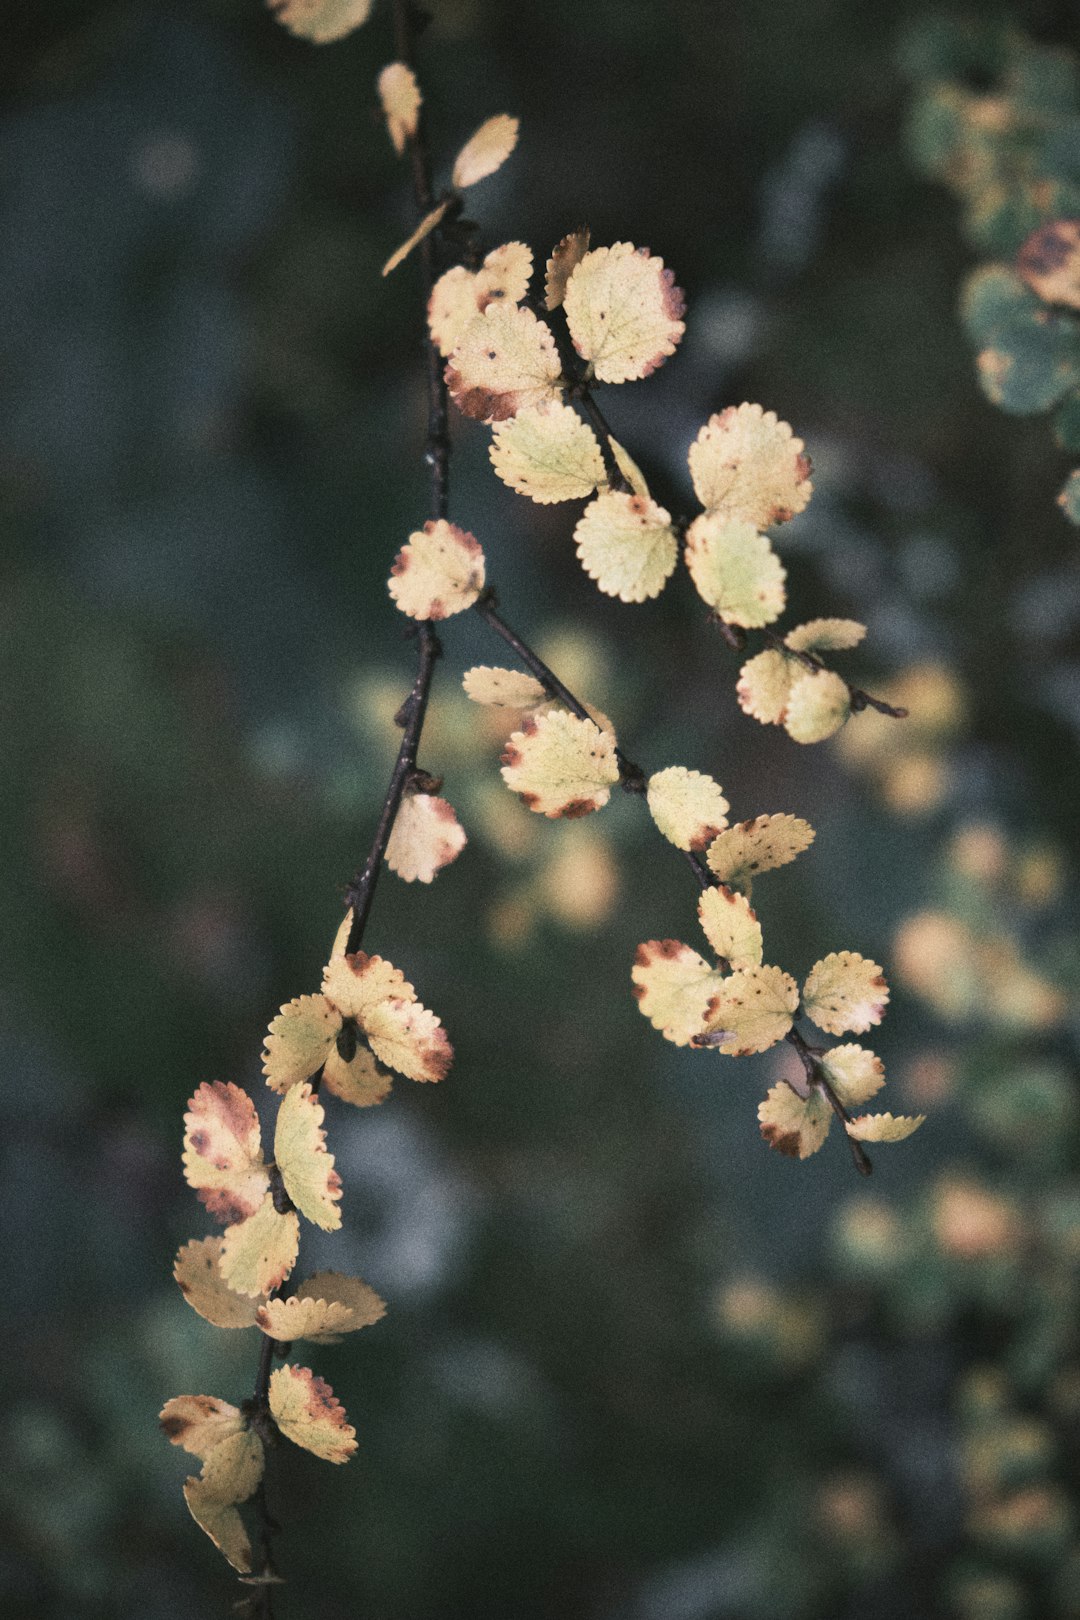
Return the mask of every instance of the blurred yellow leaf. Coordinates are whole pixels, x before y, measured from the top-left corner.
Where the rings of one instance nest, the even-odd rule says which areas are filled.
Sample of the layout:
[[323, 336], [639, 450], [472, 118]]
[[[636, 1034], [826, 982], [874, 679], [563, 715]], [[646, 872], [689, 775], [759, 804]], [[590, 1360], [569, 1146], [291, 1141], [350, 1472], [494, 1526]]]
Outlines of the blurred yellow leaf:
[[909, 1136], [925, 1122], [926, 1115], [910, 1116], [895, 1116], [890, 1113], [875, 1115], [862, 1115], [847, 1121], [846, 1126], [847, 1134], [858, 1141], [881, 1142], [892, 1142], [902, 1140]]
[[588, 251], [591, 233], [586, 226], [564, 236], [556, 246], [547, 262], [545, 282], [545, 299], [547, 311], [552, 311], [562, 306], [568, 279]]
[[848, 650], [860, 644], [866, 635], [866, 627], [856, 621], [839, 618], [818, 618], [795, 627], [784, 637], [785, 645], [793, 651], [811, 653], [816, 655], [829, 651]]
[[820, 1068], [842, 1104], [848, 1108], [861, 1105], [878, 1092], [884, 1084], [884, 1067], [880, 1058], [870, 1050], [854, 1043], [846, 1043], [829, 1049], [819, 1060]]
[[851, 711], [850, 695], [847, 683], [836, 673], [826, 670], [814, 672], [804, 670], [793, 677], [789, 691], [784, 727], [794, 741], [804, 744], [813, 744], [835, 734], [846, 721]]
[[473, 702], [498, 708], [526, 709], [546, 701], [547, 695], [541, 683], [533, 676], [524, 672], [488, 666], [475, 666], [465, 672], [462, 683], [467, 695]]
[[404, 153], [408, 139], [416, 134], [422, 97], [415, 74], [404, 62], [394, 62], [383, 68], [378, 76], [377, 85], [389, 135], [398, 156]]
[[743, 711], [763, 724], [781, 724], [785, 718], [793, 671], [793, 661], [777, 650], [766, 650], [748, 660], [742, 667], [736, 689], [737, 700]]
[[280, 22], [294, 35], [317, 44], [329, 43], [341, 39], [365, 22], [370, 14], [373, 0], [268, 0], [269, 7]]
[[459, 152], [453, 166], [452, 183], [457, 190], [466, 188], [489, 176], [498, 170], [510, 155], [517, 143], [520, 121], [511, 115], [501, 114], [487, 119], [473, 134]]
[[242, 1432], [246, 1427], [246, 1419], [238, 1408], [219, 1398], [203, 1395], [174, 1397], [166, 1402], [159, 1415], [159, 1422], [170, 1443], [181, 1446], [190, 1453], [204, 1460], [222, 1440]]
[[380, 274], [384, 277], [392, 273], [427, 236], [439, 226], [449, 207], [449, 199], [440, 203], [427, 213], [410, 236], [395, 251], [385, 263]]

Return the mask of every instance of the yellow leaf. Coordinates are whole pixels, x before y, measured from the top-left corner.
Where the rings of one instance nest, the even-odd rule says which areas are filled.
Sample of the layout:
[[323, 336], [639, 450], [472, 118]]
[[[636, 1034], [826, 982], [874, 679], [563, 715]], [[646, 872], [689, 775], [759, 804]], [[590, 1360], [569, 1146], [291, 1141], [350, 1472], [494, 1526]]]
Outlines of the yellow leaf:
[[385, 263], [380, 274], [384, 277], [392, 273], [427, 236], [439, 226], [449, 207], [449, 200], [440, 203], [423, 218], [414, 231], [395, 251]]
[[241, 1574], [249, 1574], [251, 1570], [251, 1545], [241, 1518], [235, 1506], [223, 1503], [204, 1487], [201, 1480], [191, 1477], [185, 1483], [183, 1489], [185, 1500], [194, 1519], [223, 1554], [231, 1566]]
[[569, 276], [564, 292], [564, 308], [570, 334], [577, 352], [592, 365], [596, 378], [614, 384], [647, 376], [672, 354], [685, 329], [681, 318], [685, 310], [684, 296], [662, 261], [626, 242], [587, 252]]
[[527, 716], [520, 729], [511, 734], [503, 753], [501, 774], [509, 789], [518, 794], [529, 809], [549, 817], [578, 817], [602, 808], [608, 801], [611, 787], [619, 778], [614, 735], [595, 724], [559, 709], [537, 717]]
[[342, 1224], [338, 1205], [341, 1195], [341, 1179], [334, 1167], [334, 1160], [325, 1147], [324, 1110], [306, 1082], [290, 1088], [279, 1107], [275, 1133], [275, 1159], [288, 1195], [300, 1213], [324, 1230], [338, 1230]]
[[603, 592], [626, 602], [641, 602], [660, 594], [678, 559], [678, 544], [668, 513], [647, 497], [605, 490], [586, 509], [573, 531], [578, 555], [585, 570]]
[[190, 1100], [185, 1118], [183, 1163], [186, 1179], [213, 1216], [225, 1223], [241, 1221], [258, 1210], [269, 1183], [269, 1176], [262, 1157], [258, 1119], [251, 1098], [234, 1083], [203, 1083]]
[[355, 1018], [363, 1029], [368, 1017], [381, 1002], [391, 996], [415, 1001], [415, 990], [406, 981], [403, 973], [386, 960], [376, 955], [368, 955], [361, 951], [351, 955], [339, 952], [335, 941], [335, 948], [323, 976], [323, 989], [326, 996], [344, 1017]]
[[786, 572], [766, 537], [745, 521], [728, 517], [722, 512], [706, 512], [693, 521], [686, 535], [686, 563], [698, 593], [724, 622], [746, 628], [759, 628], [775, 620], [784, 609], [786, 598], [784, 586]]
[[379, 1104], [389, 1095], [392, 1088], [391, 1078], [378, 1065], [372, 1053], [362, 1042], [358, 1042], [354, 1056], [346, 1063], [335, 1048], [327, 1059], [323, 1074], [323, 1086], [341, 1100], [357, 1107], [367, 1107]]
[[832, 1117], [830, 1105], [816, 1089], [805, 1099], [801, 1098], [785, 1083], [781, 1082], [771, 1088], [758, 1110], [761, 1134], [773, 1149], [786, 1156], [804, 1159], [820, 1149], [827, 1136]]
[[247, 1423], [240, 1409], [216, 1397], [199, 1395], [175, 1397], [166, 1402], [159, 1415], [159, 1423], [171, 1444], [180, 1446], [202, 1460], [222, 1441], [243, 1431]]
[[572, 407], [556, 400], [549, 400], [524, 410], [495, 427], [489, 454], [496, 473], [510, 488], [542, 505], [586, 497], [605, 482], [604, 462], [594, 433]]
[[455, 859], [467, 842], [466, 835], [448, 801], [430, 794], [406, 794], [401, 802], [386, 850], [386, 864], [404, 881], [430, 883], [438, 871]]
[[586, 226], [564, 236], [556, 246], [547, 262], [545, 283], [546, 307], [550, 312], [560, 307], [564, 300], [567, 281], [588, 250], [591, 233]]
[[345, 1333], [359, 1330], [380, 1320], [385, 1313], [385, 1304], [373, 1289], [359, 1279], [333, 1272], [320, 1272], [305, 1280], [295, 1294], [287, 1299], [272, 1298], [258, 1312], [258, 1325], [265, 1334], [283, 1343], [304, 1338], [312, 1342], [336, 1342]]
[[460, 191], [489, 176], [498, 170], [510, 155], [517, 143], [520, 120], [507, 114], [500, 114], [488, 119], [476, 130], [459, 152], [454, 164], [452, 176], [453, 186]]
[[785, 637], [785, 645], [793, 651], [817, 654], [829, 651], [848, 650], [860, 644], [866, 635], [866, 627], [856, 621], [839, 618], [819, 618], [794, 627]]
[[814, 965], [803, 986], [803, 1002], [805, 1013], [822, 1029], [831, 1034], [840, 1034], [849, 1031], [861, 1033], [880, 1022], [889, 998], [889, 990], [879, 965], [854, 952], [832, 953]]
[[390, 138], [397, 154], [403, 155], [408, 140], [416, 134], [422, 97], [415, 74], [407, 65], [401, 62], [394, 62], [383, 68], [378, 77], [377, 86]]
[[296, 1261], [299, 1241], [299, 1219], [294, 1211], [281, 1215], [275, 1210], [272, 1196], [268, 1192], [260, 1209], [247, 1219], [228, 1228], [222, 1241], [220, 1271], [227, 1285], [236, 1292], [250, 1297], [263, 1296], [277, 1289], [290, 1273]]
[[833, 671], [810, 672], [805, 670], [792, 679], [783, 726], [792, 739], [802, 744], [813, 744], [835, 734], [846, 721], [851, 711], [850, 693], [846, 682]]
[[485, 584], [485, 562], [482, 548], [471, 533], [445, 520], [427, 521], [423, 530], [413, 532], [393, 564], [389, 590], [400, 611], [417, 620], [440, 620], [468, 609], [478, 600]]
[[863, 1104], [884, 1086], [884, 1067], [880, 1058], [870, 1050], [854, 1043], [847, 1043], [832, 1048], [819, 1059], [820, 1067], [842, 1104], [848, 1108]]
[[526, 294], [532, 271], [532, 253], [524, 243], [512, 242], [497, 247], [487, 255], [478, 272], [459, 265], [447, 270], [435, 283], [428, 304], [428, 323], [432, 339], [444, 357], [448, 357], [457, 346], [469, 323], [495, 301], [516, 305]]
[[723, 983], [722, 976], [689, 946], [671, 939], [648, 941], [638, 946], [632, 971], [633, 993], [644, 1016], [673, 1044], [686, 1047], [696, 1035], [704, 1031], [714, 1008], [718, 989]]
[[654, 821], [665, 838], [684, 851], [700, 851], [706, 848], [727, 825], [728, 803], [719, 784], [710, 775], [674, 765], [654, 773], [647, 783], [647, 804]]
[[305, 995], [285, 1004], [270, 1024], [262, 1055], [262, 1068], [268, 1084], [274, 1091], [282, 1093], [316, 1073], [329, 1057], [341, 1026], [341, 1018], [323, 995]]
[[1020, 276], [1044, 302], [1080, 310], [1080, 219], [1052, 219], [1035, 230], [1025, 241], [1019, 251], [1016, 262]]
[[643, 473], [626, 449], [613, 437], [609, 437], [609, 447], [619, 470], [635, 494], [649, 499], [650, 493]]
[[[744, 1056], [766, 1050], [784, 1037], [791, 1027], [798, 1004], [798, 989], [794, 980], [779, 968], [761, 965], [737, 969], [721, 980], [709, 1017], [706, 1035], [695, 1043], [715, 1046], [722, 1054]], [[727, 1032], [728, 1039], [718, 1040], [710, 1038], [710, 1033]]]
[[356, 1449], [355, 1430], [348, 1424], [344, 1410], [327, 1383], [307, 1369], [288, 1364], [272, 1372], [269, 1390], [270, 1410], [282, 1433], [296, 1444], [325, 1460], [335, 1463], [345, 1463]]
[[776, 650], [766, 650], [747, 661], [742, 667], [736, 689], [738, 702], [743, 711], [763, 724], [779, 724], [783, 722], [786, 712], [792, 677], [792, 661]]
[[365, 22], [371, 10], [373, 0], [268, 0], [269, 7], [279, 21], [294, 35], [317, 44], [329, 43], [341, 39]]
[[413, 987], [405, 982], [403, 974], [383, 959], [360, 952], [353, 955], [333, 956], [324, 973], [324, 992], [345, 1017], [355, 1017], [376, 1058], [407, 1077], [420, 1081], [438, 1081], [445, 1077], [452, 1060], [452, 1049], [438, 1018], [418, 1003]]
[[689, 465], [695, 490], [704, 508], [760, 529], [784, 522], [805, 508], [812, 492], [810, 459], [805, 455], [802, 441], [793, 437], [791, 427], [757, 404], [745, 403], [712, 416], [690, 448]]
[[465, 692], [473, 702], [498, 708], [527, 709], [547, 700], [547, 695], [542, 685], [535, 677], [524, 672], [488, 666], [476, 666], [466, 671], [462, 682]]
[[224, 1438], [207, 1454], [201, 1474], [200, 1484], [206, 1497], [213, 1497], [224, 1504], [233, 1504], [245, 1501], [253, 1494], [262, 1477], [264, 1469], [264, 1448], [257, 1434], [252, 1429], [245, 1428]]
[[241, 1296], [228, 1287], [219, 1269], [224, 1243], [220, 1236], [212, 1236], [183, 1245], [175, 1258], [173, 1275], [188, 1304], [203, 1318], [221, 1329], [240, 1329], [254, 1325], [259, 1298]]
[[730, 887], [745, 888], [757, 873], [779, 867], [793, 860], [813, 842], [814, 831], [805, 820], [786, 814], [760, 816], [736, 825], [722, 832], [709, 847], [707, 858], [709, 866], [722, 883]]
[[450, 394], [464, 415], [487, 422], [506, 420], [522, 409], [561, 397], [561, 368], [552, 331], [530, 310], [521, 306], [492, 303], [466, 327], [446, 367], [445, 378]]
[[735, 893], [721, 885], [704, 891], [699, 898], [699, 919], [713, 950], [733, 968], [750, 967], [761, 964], [763, 956], [763, 944], [761, 927], [745, 896]]
[[848, 1135], [859, 1141], [880, 1142], [893, 1142], [903, 1140], [915, 1132], [925, 1121], [926, 1116], [895, 1116], [890, 1113], [875, 1115], [862, 1115], [847, 1121], [846, 1128]]

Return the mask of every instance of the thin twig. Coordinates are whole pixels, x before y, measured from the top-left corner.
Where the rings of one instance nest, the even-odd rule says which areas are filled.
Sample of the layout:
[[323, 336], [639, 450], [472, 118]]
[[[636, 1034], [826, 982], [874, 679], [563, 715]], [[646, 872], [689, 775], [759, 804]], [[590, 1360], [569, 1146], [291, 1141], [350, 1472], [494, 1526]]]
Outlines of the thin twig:
[[[909, 711], [904, 707], [892, 705], [845, 680], [848, 691], [852, 712], [859, 712], [871, 708], [888, 717], [899, 719], [907, 718]], [[781, 635], [769, 628], [763, 628], [760, 632], [769, 647], [795, 659], [808, 670], [816, 674], [825, 671], [829, 668], [819, 657], [807, 651], [797, 651], [789, 647]]]
[[844, 1127], [844, 1133], [856, 1167], [861, 1175], [868, 1176], [872, 1173], [873, 1165], [861, 1143], [847, 1133], [846, 1129], [850, 1116], [820, 1064], [821, 1049], [811, 1046], [794, 1027], [787, 1033], [786, 1038], [798, 1055], [806, 1073], [808, 1084], [821, 1090], [826, 1097], [833, 1111]]

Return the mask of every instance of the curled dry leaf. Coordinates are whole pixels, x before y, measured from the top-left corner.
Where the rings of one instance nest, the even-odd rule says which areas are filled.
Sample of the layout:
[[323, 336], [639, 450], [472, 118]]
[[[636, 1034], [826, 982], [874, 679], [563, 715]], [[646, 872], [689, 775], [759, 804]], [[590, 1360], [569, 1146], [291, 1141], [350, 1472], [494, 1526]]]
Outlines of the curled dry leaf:
[[449, 200], [440, 203], [423, 218], [410, 236], [395, 251], [385, 263], [380, 274], [384, 277], [392, 273], [427, 236], [439, 226], [449, 207]]
[[404, 881], [430, 883], [438, 871], [453, 861], [465, 846], [467, 839], [451, 804], [445, 799], [429, 794], [408, 794], [402, 799], [386, 851], [386, 864]]
[[295, 1294], [286, 1299], [271, 1299], [258, 1312], [258, 1325], [265, 1333], [283, 1343], [302, 1338], [315, 1342], [336, 1342], [342, 1334], [359, 1330], [380, 1320], [385, 1313], [385, 1304], [375, 1291], [359, 1279], [339, 1273], [326, 1271], [314, 1274], [301, 1284]]
[[270, 1180], [262, 1156], [259, 1125], [253, 1102], [243, 1090], [232, 1083], [202, 1083], [189, 1102], [185, 1122], [183, 1162], [185, 1177], [211, 1214], [224, 1223], [240, 1222], [254, 1213], [260, 1206]]
[[763, 724], [782, 724], [786, 715], [793, 670], [798, 667], [780, 651], [769, 649], [749, 659], [742, 667], [736, 689], [737, 699], [743, 711]]
[[746, 897], [721, 885], [704, 890], [699, 899], [699, 920], [714, 952], [734, 969], [759, 965], [763, 958], [763, 942], [761, 926]]
[[719, 784], [710, 775], [674, 765], [654, 773], [647, 783], [647, 804], [654, 821], [665, 838], [683, 851], [700, 851], [706, 848], [727, 825], [727, 813], [730, 807]]
[[370, 13], [373, 0], [268, 0], [269, 7], [279, 21], [294, 35], [317, 44], [331, 43], [344, 37], [366, 21]]
[[689, 450], [689, 466], [695, 490], [704, 508], [759, 530], [786, 521], [806, 507], [812, 493], [811, 464], [801, 440], [794, 438], [790, 426], [756, 404], [743, 403], [712, 416]]
[[609, 801], [611, 787], [619, 778], [614, 734], [595, 723], [559, 709], [543, 715], [526, 717], [520, 730], [512, 733], [503, 752], [501, 774], [509, 789], [518, 794], [530, 810], [551, 818], [561, 817], [574, 818], [599, 810]]
[[870, 1050], [854, 1043], [847, 1043], [829, 1049], [819, 1060], [820, 1068], [842, 1104], [847, 1108], [862, 1105], [884, 1086], [884, 1067], [880, 1058]]
[[847, 1134], [858, 1141], [881, 1142], [891, 1142], [903, 1140], [915, 1132], [925, 1121], [926, 1116], [895, 1116], [889, 1113], [874, 1115], [862, 1115], [847, 1121], [846, 1126]]
[[615, 384], [648, 376], [673, 352], [684, 332], [685, 298], [661, 260], [627, 242], [586, 252], [567, 279], [563, 302], [568, 327], [576, 350], [591, 365], [598, 380]]
[[562, 306], [568, 279], [588, 251], [591, 235], [587, 226], [565, 235], [556, 246], [547, 262], [545, 282], [545, 302], [549, 312]]
[[[760, 965], [735, 970], [721, 981], [708, 1021], [705, 1040], [697, 1043], [713, 1045], [725, 1055], [744, 1056], [767, 1050], [785, 1036], [791, 1027], [798, 1004], [798, 987], [790, 976], [777, 967]], [[711, 1031], [727, 1031], [727, 1038], [721, 1041], [707, 1040]]]
[[445, 378], [449, 392], [463, 415], [487, 422], [504, 421], [523, 409], [560, 398], [561, 368], [551, 329], [530, 310], [519, 306], [493, 303], [468, 324], [447, 364]]
[[574, 535], [578, 556], [586, 572], [603, 592], [626, 602], [641, 602], [659, 595], [675, 567], [678, 556], [678, 542], [668, 512], [647, 497], [605, 490], [588, 506], [576, 526]]
[[333, 956], [324, 973], [324, 992], [345, 1018], [354, 1018], [378, 1061], [416, 1081], [438, 1081], [444, 1078], [452, 1062], [453, 1050], [437, 1016], [418, 1003], [413, 987], [405, 982], [403, 974], [383, 959], [360, 952], [353, 955]]
[[344, 1410], [328, 1384], [308, 1369], [288, 1364], [272, 1372], [269, 1389], [269, 1403], [271, 1412], [282, 1433], [296, 1444], [325, 1460], [335, 1463], [345, 1463], [356, 1449], [355, 1430], [348, 1424]]
[[221, 1236], [212, 1236], [185, 1244], [179, 1250], [174, 1263], [173, 1275], [188, 1304], [201, 1316], [215, 1326], [224, 1329], [241, 1329], [254, 1325], [260, 1299], [239, 1295], [229, 1288], [219, 1269], [224, 1245]]
[[275, 1209], [272, 1195], [268, 1192], [259, 1210], [245, 1220], [229, 1227], [222, 1241], [220, 1271], [228, 1287], [240, 1294], [254, 1298], [266, 1295], [280, 1287], [295, 1265], [299, 1242], [299, 1220], [294, 1210], [281, 1215]]
[[500, 114], [486, 120], [473, 134], [459, 152], [453, 166], [452, 181], [454, 187], [459, 190], [469, 187], [497, 171], [510, 155], [517, 143], [520, 121], [511, 115]]
[[848, 650], [860, 644], [866, 636], [866, 626], [856, 621], [839, 618], [819, 618], [794, 627], [784, 638], [786, 646], [793, 651], [815, 654], [833, 651]]
[[745, 520], [731, 519], [722, 512], [706, 512], [693, 521], [686, 535], [686, 563], [698, 593], [724, 622], [745, 628], [759, 628], [775, 620], [784, 609], [786, 572], [765, 536]]
[[880, 966], [856, 953], [846, 951], [831, 954], [816, 963], [809, 973], [803, 988], [803, 1003], [805, 1012], [822, 1029], [831, 1034], [839, 1034], [849, 1031], [861, 1033], [880, 1022], [889, 998], [889, 990]]
[[398, 156], [403, 155], [408, 140], [416, 135], [422, 98], [415, 73], [403, 62], [394, 62], [382, 69], [377, 79], [377, 87], [390, 138]]
[[550, 504], [566, 500], [586, 498], [605, 482], [604, 463], [596, 436], [573, 408], [553, 399], [523, 410], [494, 428], [489, 457], [497, 474], [510, 488], [540, 504]]
[[689, 946], [674, 940], [651, 940], [638, 946], [632, 971], [633, 993], [644, 1016], [673, 1044], [684, 1046], [705, 1030], [715, 1008], [717, 992], [723, 981], [723, 977]]
[[246, 1421], [240, 1409], [216, 1397], [201, 1395], [178, 1396], [166, 1402], [159, 1415], [159, 1424], [172, 1445], [180, 1446], [202, 1460], [224, 1440], [242, 1432], [246, 1427]]
[[488, 666], [475, 666], [465, 672], [462, 684], [467, 695], [473, 702], [498, 708], [527, 709], [547, 700], [547, 695], [542, 685], [535, 677], [524, 672]]
[[772, 1087], [758, 1109], [758, 1117], [762, 1136], [774, 1150], [788, 1157], [804, 1159], [820, 1149], [827, 1136], [832, 1118], [831, 1106], [818, 1090], [812, 1090], [807, 1098], [801, 1098], [785, 1083], [781, 1082]]
[[1080, 309], [1080, 219], [1052, 219], [1031, 233], [1020, 248], [1016, 263], [1021, 277], [1044, 302]]
[[532, 253], [524, 243], [512, 242], [497, 247], [486, 256], [480, 269], [475, 271], [460, 265], [451, 267], [435, 283], [428, 304], [428, 323], [432, 339], [445, 359], [456, 348], [470, 322], [494, 302], [517, 304], [526, 294], [532, 272]]
[[792, 739], [802, 744], [813, 744], [834, 735], [846, 721], [851, 711], [850, 693], [846, 682], [837, 674], [828, 670], [813, 672], [805, 670], [792, 679], [783, 726]]
[[423, 531], [414, 531], [393, 564], [389, 590], [400, 611], [417, 620], [440, 620], [470, 608], [480, 596], [485, 584], [485, 562], [483, 550], [471, 533], [445, 520], [426, 522]]
[[278, 1112], [275, 1133], [275, 1158], [288, 1196], [301, 1214], [324, 1230], [338, 1230], [342, 1224], [338, 1202], [341, 1196], [341, 1179], [334, 1166], [334, 1159], [325, 1146], [324, 1110], [306, 1082], [287, 1090]]
[[722, 832], [709, 847], [707, 858], [709, 866], [720, 881], [730, 887], [745, 888], [757, 873], [779, 867], [792, 861], [814, 841], [814, 830], [805, 820], [788, 814], [760, 816], [736, 825]]

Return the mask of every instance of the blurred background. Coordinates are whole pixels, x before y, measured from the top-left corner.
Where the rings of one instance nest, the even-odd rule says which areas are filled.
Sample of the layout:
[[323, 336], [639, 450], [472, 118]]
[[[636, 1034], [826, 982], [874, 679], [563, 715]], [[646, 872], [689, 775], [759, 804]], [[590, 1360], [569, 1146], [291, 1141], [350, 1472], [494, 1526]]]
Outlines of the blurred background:
[[[541, 261], [568, 229], [647, 245], [673, 267], [689, 301], [685, 342], [653, 379], [606, 393], [609, 419], [671, 511], [689, 509], [685, 449], [711, 411], [751, 398], [792, 423], [816, 462], [812, 507], [781, 534], [793, 622], [826, 612], [865, 620], [871, 634], [843, 672], [913, 707], [904, 728], [857, 716], [835, 743], [804, 749], [736, 708], [737, 667], [684, 575], [650, 605], [612, 604], [580, 571], [569, 537], [578, 509], [522, 503], [490, 474], [487, 429], [457, 420], [451, 510], [482, 539], [504, 610], [580, 693], [609, 712], [633, 758], [712, 771], [739, 817], [790, 810], [818, 828], [813, 850], [754, 894], [774, 960], [800, 977], [827, 950], [859, 949], [885, 965], [895, 996], [879, 1040], [893, 1109], [931, 1117], [863, 1186], [839, 1140], [802, 1165], [767, 1151], [754, 1112], [784, 1057], [734, 1061], [666, 1045], [628, 994], [634, 946], [652, 936], [698, 941], [693, 886], [631, 800], [573, 825], [532, 818], [498, 781], [499, 730], [459, 693], [463, 666], [504, 660], [482, 625], [450, 620], [421, 765], [445, 778], [470, 844], [430, 889], [383, 877], [368, 935], [444, 1018], [458, 1055], [448, 1080], [327, 1121], [345, 1186], [345, 1232], [305, 1237], [305, 1262], [359, 1271], [389, 1302], [384, 1322], [316, 1359], [357, 1427], [361, 1450], [344, 1471], [283, 1446], [272, 1467], [287, 1620], [700, 1620], [958, 1615], [968, 1620], [1080, 1615], [1080, 1200], [1075, 1015], [1080, 583], [1075, 534], [1053, 502], [1071, 464], [1043, 421], [1002, 414], [980, 392], [956, 301], [977, 261], [1014, 254], [1022, 221], [974, 231], [910, 128], [941, 80], [962, 79], [995, 129], [1004, 94], [1080, 130], [1076, 8], [1046, 3], [981, 4], [972, 30], [899, 0], [592, 0], [437, 0], [419, 62], [436, 152], [445, 160], [493, 112], [522, 117], [519, 150], [469, 201], [486, 245], [524, 238]], [[377, 114], [374, 77], [393, 54], [386, 0], [349, 40], [320, 50], [293, 39], [253, 0], [54, 2], [6, 15], [0, 181], [3, 847], [0, 1151], [9, 1330], [0, 1435], [0, 1604], [10, 1617], [186, 1617], [225, 1613], [237, 1589], [180, 1496], [186, 1466], [155, 1425], [168, 1395], [248, 1395], [257, 1353], [250, 1334], [217, 1332], [186, 1307], [169, 1274], [176, 1246], [213, 1229], [180, 1175], [183, 1106], [203, 1079], [235, 1080], [261, 1098], [260, 1041], [281, 1002], [317, 987], [347, 880], [369, 844], [415, 659], [384, 588], [390, 559], [426, 511], [420, 266], [378, 274], [412, 220], [407, 184]]]

